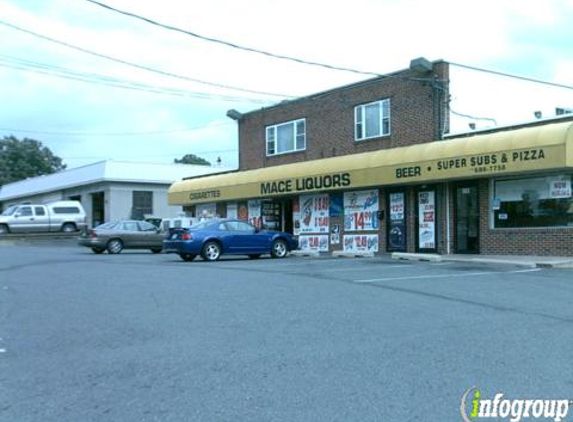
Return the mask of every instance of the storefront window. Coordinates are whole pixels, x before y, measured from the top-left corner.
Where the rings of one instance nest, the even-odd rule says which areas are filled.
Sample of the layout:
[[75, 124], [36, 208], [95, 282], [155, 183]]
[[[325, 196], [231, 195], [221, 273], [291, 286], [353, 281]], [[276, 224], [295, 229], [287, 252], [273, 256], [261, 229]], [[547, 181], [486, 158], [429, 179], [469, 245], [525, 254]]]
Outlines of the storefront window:
[[494, 186], [493, 210], [494, 214], [494, 228], [539, 227], [573, 226], [573, 205], [571, 185], [572, 175], [552, 175], [548, 176], [511, 180], [495, 181]]

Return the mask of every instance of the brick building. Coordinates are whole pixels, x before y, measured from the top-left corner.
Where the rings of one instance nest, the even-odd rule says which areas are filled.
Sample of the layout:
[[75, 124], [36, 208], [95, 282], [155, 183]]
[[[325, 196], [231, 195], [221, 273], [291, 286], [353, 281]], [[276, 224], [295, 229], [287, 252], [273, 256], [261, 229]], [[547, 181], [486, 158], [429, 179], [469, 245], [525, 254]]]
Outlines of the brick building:
[[514, 127], [473, 133], [463, 137], [444, 139], [448, 128], [449, 71], [447, 63], [417, 59], [406, 70], [244, 114], [232, 110], [227, 114], [239, 122], [239, 172], [185, 180], [174, 184], [169, 191], [170, 204], [184, 205], [195, 214], [206, 210], [224, 216], [244, 218], [259, 226], [293, 232], [299, 236], [301, 247], [310, 251], [385, 252], [395, 251], [453, 253], [573, 255], [573, 204], [571, 190], [573, 167], [573, 119], [565, 117]]

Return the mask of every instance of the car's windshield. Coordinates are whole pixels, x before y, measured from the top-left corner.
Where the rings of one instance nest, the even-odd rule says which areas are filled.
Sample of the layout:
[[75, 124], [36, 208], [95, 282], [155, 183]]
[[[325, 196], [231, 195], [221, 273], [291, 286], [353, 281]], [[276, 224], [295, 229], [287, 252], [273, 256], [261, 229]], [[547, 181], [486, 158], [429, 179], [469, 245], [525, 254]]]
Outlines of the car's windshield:
[[12, 205], [2, 212], [1, 216], [9, 216], [13, 214], [16, 210], [18, 206], [16, 205]]

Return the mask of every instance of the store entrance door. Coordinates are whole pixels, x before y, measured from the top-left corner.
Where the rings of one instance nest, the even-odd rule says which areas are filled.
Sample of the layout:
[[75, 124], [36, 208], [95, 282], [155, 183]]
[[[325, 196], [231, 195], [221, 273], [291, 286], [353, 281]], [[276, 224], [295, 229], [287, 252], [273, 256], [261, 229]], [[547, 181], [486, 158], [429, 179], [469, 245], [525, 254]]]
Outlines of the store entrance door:
[[455, 247], [456, 253], [462, 253], [475, 254], [479, 253], [479, 218], [478, 195], [478, 188], [474, 185], [461, 185], [456, 187], [455, 196]]
[[96, 226], [105, 222], [105, 196], [104, 192], [97, 192], [91, 194], [92, 198], [92, 219], [91, 223], [92, 227], [96, 227]]
[[403, 252], [407, 251], [406, 220], [406, 195], [405, 191], [397, 191], [388, 193], [387, 198], [387, 208], [388, 212], [387, 225], [387, 251], [392, 252]]

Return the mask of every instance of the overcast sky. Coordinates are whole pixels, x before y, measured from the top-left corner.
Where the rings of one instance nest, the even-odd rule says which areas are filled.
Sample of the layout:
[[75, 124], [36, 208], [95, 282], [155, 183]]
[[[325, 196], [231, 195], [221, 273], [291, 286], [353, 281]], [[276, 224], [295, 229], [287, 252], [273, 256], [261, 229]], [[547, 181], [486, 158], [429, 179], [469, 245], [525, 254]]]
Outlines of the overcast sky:
[[[153, 162], [168, 162], [192, 152], [214, 163], [219, 155], [226, 166], [237, 166], [237, 124], [225, 116], [227, 109], [249, 111], [292, 97], [310, 94], [368, 78], [364, 75], [295, 63], [236, 49], [177, 33], [108, 10], [84, 0], [0, 0], [0, 136], [30, 137], [42, 141], [71, 168], [105, 159]], [[573, 0], [483, 0], [479, 1], [375, 0], [332, 1], [270, 0], [171, 0], [151, 1], [101, 0], [108, 5], [204, 36], [285, 56], [381, 74], [407, 68], [412, 58], [424, 57], [573, 86], [573, 44], [572, 38]], [[556, 107], [573, 108], [573, 90], [527, 82], [455, 66], [451, 68], [452, 110], [477, 119], [454, 117], [452, 131], [464, 131], [472, 120], [479, 128], [494, 124], [503, 125], [531, 120], [538, 109], [548, 118]], [[179, 76], [162, 75], [91, 55], [21, 31], [24, 30], [124, 61]], [[105, 85], [101, 82], [133, 86], [137, 90]], [[55, 71], [68, 79], [52, 76]], [[69, 78], [89, 79], [91, 83]]]

